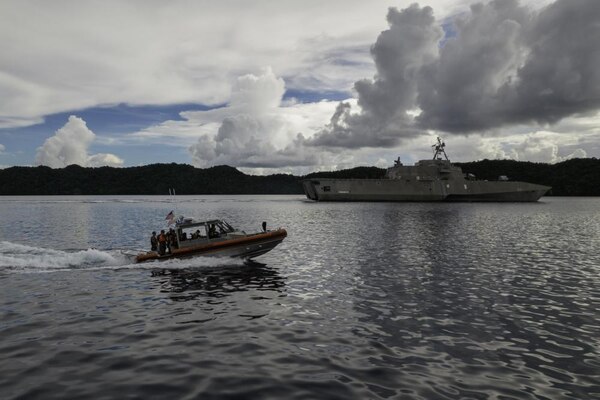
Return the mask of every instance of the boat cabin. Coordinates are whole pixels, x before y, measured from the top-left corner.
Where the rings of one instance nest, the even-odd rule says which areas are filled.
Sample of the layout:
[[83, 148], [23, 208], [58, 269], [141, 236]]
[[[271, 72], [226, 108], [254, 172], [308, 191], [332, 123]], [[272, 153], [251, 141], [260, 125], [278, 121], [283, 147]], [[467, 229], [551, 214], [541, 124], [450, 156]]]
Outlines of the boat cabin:
[[175, 229], [177, 240], [177, 244], [178, 248], [185, 248], [212, 241], [224, 240], [233, 236], [244, 236], [245, 233], [238, 231], [225, 221], [221, 220], [198, 221], [188, 218], [177, 224]]

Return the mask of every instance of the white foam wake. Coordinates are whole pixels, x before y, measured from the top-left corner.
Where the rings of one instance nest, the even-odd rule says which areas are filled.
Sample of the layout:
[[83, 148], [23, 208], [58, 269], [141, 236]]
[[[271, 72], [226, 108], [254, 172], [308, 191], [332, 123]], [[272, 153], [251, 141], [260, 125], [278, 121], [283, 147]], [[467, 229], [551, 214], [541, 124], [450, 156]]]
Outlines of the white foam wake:
[[4, 241], [0, 243], [0, 270], [4, 271], [23, 272], [44, 272], [77, 269], [107, 267], [111, 268], [118, 267], [123, 267], [132, 263], [132, 258], [124, 253], [117, 251], [104, 251], [96, 249], [90, 249], [74, 251], [65, 251], [29, 246]]
[[243, 265], [243, 260], [227, 258], [197, 257], [182, 260], [176, 259], [158, 262], [151, 262], [140, 264], [135, 264], [134, 259], [136, 251], [88, 249], [84, 250], [66, 251], [24, 245], [4, 241], [0, 243], [0, 272], [27, 273], [50, 272], [77, 270], [118, 269], [141, 268], [153, 268], [178, 269], [226, 266], [233, 265], [238, 266]]
[[236, 266], [238, 267], [244, 265], [244, 260], [238, 258], [222, 257], [209, 257], [195, 256], [197, 257], [182, 259], [171, 259], [163, 261], [153, 261], [140, 264], [135, 264], [144, 267], [167, 269], [169, 270], [184, 269], [192, 269], [207, 268]]

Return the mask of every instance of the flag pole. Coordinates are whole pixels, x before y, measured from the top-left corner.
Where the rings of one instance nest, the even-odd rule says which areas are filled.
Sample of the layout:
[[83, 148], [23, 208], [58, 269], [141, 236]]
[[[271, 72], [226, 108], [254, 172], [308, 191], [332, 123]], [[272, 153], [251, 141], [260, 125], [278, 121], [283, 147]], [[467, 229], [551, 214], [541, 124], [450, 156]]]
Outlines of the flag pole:
[[173, 198], [175, 202], [176, 218], [180, 218], [177, 216], [178, 212], [178, 202], [176, 196], [175, 188], [172, 188], [173, 196]]

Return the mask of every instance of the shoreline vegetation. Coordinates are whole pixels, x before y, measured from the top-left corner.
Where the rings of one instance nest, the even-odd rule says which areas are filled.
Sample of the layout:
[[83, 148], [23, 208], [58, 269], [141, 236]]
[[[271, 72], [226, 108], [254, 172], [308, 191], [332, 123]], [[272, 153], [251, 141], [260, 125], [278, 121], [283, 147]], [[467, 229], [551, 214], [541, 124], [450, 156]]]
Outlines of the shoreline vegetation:
[[[385, 169], [374, 167], [358, 167], [339, 171], [317, 172], [302, 176], [279, 174], [262, 176], [248, 175], [232, 167], [223, 165], [203, 169], [184, 164], [172, 163], [120, 168], [109, 167], [89, 168], [72, 165], [58, 169], [43, 166], [33, 167], [12, 167], [0, 170], [0, 195], [163, 195], [169, 193], [169, 188], [176, 188], [178, 195], [203, 194], [303, 194], [301, 180], [310, 178], [377, 179], [384, 177]], [[600, 196], [600, 160], [595, 158], [569, 159], [555, 164], [536, 163], [507, 160], [485, 160], [455, 164], [463, 169], [463, 173], [473, 173], [478, 179], [497, 180], [500, 175], [508, 176], [510, 180], [527, 182], [551, 186], [550, 196]]]

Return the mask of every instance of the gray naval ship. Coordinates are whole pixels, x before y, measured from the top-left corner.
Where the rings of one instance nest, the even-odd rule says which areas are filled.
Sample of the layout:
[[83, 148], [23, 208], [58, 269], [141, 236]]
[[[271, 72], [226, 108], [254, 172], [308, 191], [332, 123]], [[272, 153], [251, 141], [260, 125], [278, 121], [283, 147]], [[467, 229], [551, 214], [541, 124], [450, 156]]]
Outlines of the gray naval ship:
[[498, 181], [476, 180], [472, 174], [463, 174], [462, 168], [452, 165], [445, 151], [445, 144], [438, 136], [437, 143], [433, 145], [434, 153], [433, 159], [419, 161], [413, 166], [403, 166], [399, 158], [393, 167], [388, 168], [383, 179], [331, 179], [327, 178], [307, 179], [302, 182], [306, 196], [310, 199], [318, 201], [390, 201], [435, 202], [439, 201], [452, 202], [535, 202], [551, 188], [543, 185], [508, 180], [506, 176], [499, 177]]

